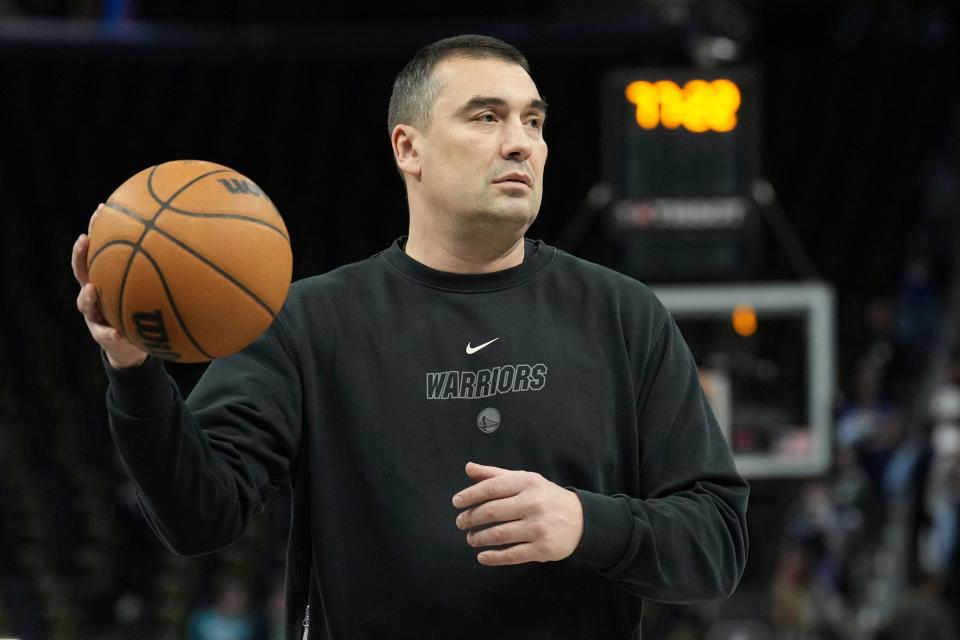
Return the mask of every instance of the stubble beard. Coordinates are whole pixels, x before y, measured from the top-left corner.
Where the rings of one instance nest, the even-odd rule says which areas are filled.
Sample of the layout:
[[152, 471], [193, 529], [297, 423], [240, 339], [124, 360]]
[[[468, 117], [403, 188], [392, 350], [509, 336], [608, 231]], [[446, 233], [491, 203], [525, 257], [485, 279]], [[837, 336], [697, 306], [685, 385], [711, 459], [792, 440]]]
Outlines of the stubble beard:
[[463, 228], [472, 234], [513, 236], [525, 232], [536, 218], [538, 208], [533, 205], [532, 194], [525, 197], [488, 196], [479, 201], [476, 207], [462, 214], [461, 219]]

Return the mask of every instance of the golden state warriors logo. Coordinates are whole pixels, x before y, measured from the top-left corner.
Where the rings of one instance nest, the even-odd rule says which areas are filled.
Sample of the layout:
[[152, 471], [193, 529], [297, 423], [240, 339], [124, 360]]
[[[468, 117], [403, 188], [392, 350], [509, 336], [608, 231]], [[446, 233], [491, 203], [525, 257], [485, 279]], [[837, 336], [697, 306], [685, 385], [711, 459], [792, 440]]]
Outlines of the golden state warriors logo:
[[499, 412], [496, 408], [489, 407], [480, 412], [477, 419], [477, 424], [480, 430], [486, 433], [491, 433], [497, 430], [501, 421], [501, 417]]

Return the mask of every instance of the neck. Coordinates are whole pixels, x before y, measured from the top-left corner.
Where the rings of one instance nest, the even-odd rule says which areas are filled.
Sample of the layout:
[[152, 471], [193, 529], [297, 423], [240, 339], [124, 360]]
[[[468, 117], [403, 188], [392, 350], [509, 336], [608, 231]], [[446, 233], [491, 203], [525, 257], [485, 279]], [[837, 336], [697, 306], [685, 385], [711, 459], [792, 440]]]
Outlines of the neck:
[[473, 274], [490, 273], [521, 265], [524, 258], [524, 246], [523, 229], [518, 235], [514, 232], [496, 236], [488, 235], [482, 239], [440, 237], [425, 233], [412, 225], [404, 249], [409, 257], [433, 269], [450, 273]]

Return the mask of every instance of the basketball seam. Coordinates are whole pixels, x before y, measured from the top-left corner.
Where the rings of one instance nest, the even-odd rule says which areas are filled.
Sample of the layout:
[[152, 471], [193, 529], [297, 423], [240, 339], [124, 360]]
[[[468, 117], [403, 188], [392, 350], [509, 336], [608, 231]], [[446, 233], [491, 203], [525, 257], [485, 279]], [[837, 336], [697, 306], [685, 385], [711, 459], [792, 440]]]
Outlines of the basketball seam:
[[101, 246], [88, 261], [88, 271], [91, 269], [97, 257], [105, 250], [111, 246], [120, 245], [125, 245], [134, 246], [134, 242], [129, 240], [111, 240]]
[[[276, 316], [276, 312], [262, 299], [258, 295], [237, 279], [225, 271], [217, 264], [177, 238], [168, 232], [156, 226], [150, 226], [149, 228], [155, 231], [160, 235], [180, 247], [210, 268], [217, 272], [251, 298], [265, 310], [270, 315], [271, 319]], [[112, 208], [123, 214], [133, 217], [139, 220], [143, 220], [133, 212], [128, 212], [107, 202], [105, 206]]]
[[[267, 222], [254, 217], [241, 214], [231, 213], [194, 212], [182, 210], [168, 206], [165, 210], [175, 213], [192, 217], [207, 218], [223, 218], [236, 219], [268, 227], [276, 232], [284, 238], [289, 244], [289, 237], [279, 228]], [[105, 205], [127, 214], [143, 222], [147, 220], [135, 212], [115, 202], [108, 201]]]
[[165, 209], [169, 208], [169, 204], [179, 195], [189, 187], [206, 177], [218, 173], [229, 172], [233, 172], [231, 169], [225, 168], [218, 169], [207, 172], [195, 177], [189, 181], [174, 193], [170, 198], [165, 201], [161, 199], [155, 192], [152, 185], [152, 180], [157, 166], [154, 166], [148, 177], [147, 184], [149, 195], [163, 208], [154, 217], [154, 219]]
[[289, 243], [289, 237], [283, 230], [263, 220], [242, 214], [230, 213], [195, 212], [178, 209], [174, 207], [167, 207], [170, 212], [191, 217], [206, 218], [221, 218], [236, 219], [264, 226], [276, 232]]

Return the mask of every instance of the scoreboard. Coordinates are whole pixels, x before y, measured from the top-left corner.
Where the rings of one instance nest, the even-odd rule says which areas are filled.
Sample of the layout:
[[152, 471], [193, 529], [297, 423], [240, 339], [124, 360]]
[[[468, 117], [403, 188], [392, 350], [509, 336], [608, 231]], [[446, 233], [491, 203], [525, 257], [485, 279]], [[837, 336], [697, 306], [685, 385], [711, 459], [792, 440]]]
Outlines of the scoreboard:
[[621, 70], [609, 73], [604, 82], [603, 173], [614, 194], [606, 228], [619, 249], [621, 270], [641, 279], [659, 281], [706, 281], [750, 276], [757, 243], [751, 189], [759, 173], [759, 100], [757, 74], [751, 69], [740, 68], [709, 72], [699, 69], [647, 69]]

